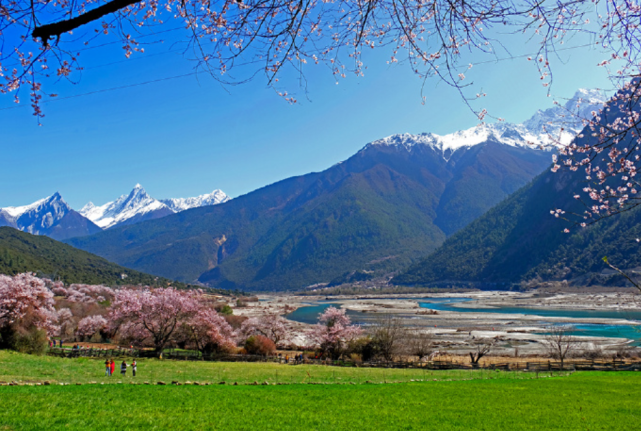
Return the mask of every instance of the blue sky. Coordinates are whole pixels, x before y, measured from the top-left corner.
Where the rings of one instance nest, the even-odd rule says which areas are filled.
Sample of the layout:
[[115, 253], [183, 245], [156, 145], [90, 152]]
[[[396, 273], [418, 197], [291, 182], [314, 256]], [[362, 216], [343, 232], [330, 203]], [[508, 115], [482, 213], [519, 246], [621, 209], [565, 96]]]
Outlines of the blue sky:
[[[281, 78], [284, 88], [297, 93], [298, 104], [290, 105], [268, 88], [262, 74], [246, 85], [224, 87], [204, 73], [111, 91], [102, 90], [190, 73], [194, 66], [167, 42], [146, 47], [147, 54], [137, 54], [127, 62], [116, 44], [86, 51], [80, 56], [85, 69], [78, 84], [47, 83], [46, 91], [58, 93], [61, 97], [95, 93], [45, 104], [43, 125], [39, 128], [25, 100], [17, 109], [10, 96], [0, 96], [0, 127], [2, 131], [0, 169], [0, 207], [27, 204], [58, 191], [77, 210], [90, 200], [99, 205], [129, 191], [138, 182], [155, 198], [195, 196], [219, 188], [234, 197], [291, 176], [323, 170], [355, 153], [368, 142], [396, 133], [450, 133], [479, 123], [455, 90], [434, 79], [427, 82], [423, 90], [427, 104], [421, 105], [421, 81], [404, 64], [386, 65], [390, 53], [385, 48], [367, 54], [365, 76], [341, 79], [338, 86], [325, 66], [306, 66], [307, 89], [300, 87], [295, 75]], [[553, 106], [534, 66], [524, 58], [477, 64], [492, 59], [474, 56], [462, 61], [476, 64], [465, 73], [474, 91], [486, 91], [487, 97], [474, 105], [511, 122], [523, 122], [537, 110]], [[578, 88], [612, 88], [605, 70], [595, 66], [605, 55], [586, 48], [564, 50], [552, 64], [554, 73], [553, 96], [570, 98]], [[535, 48], [512, 39], [509, 48], [514, 55], [532, 52]], [[582, 45], [582, 40], [568, 41], [567, 47]], [[497, 57], [507, 58], [502, 51]]]

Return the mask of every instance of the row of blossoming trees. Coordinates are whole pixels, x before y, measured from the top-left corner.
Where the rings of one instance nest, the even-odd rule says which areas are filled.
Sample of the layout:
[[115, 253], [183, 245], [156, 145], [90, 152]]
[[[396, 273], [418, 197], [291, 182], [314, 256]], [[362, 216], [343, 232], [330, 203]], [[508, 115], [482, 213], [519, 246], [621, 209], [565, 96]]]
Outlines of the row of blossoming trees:
[[[291, 343], [292, 332], [288, 327], [287, 320], [279, 316], [266, 316], [251, 318], [223, 315], [216, 310], [221, 305], [201, 290], [177, 290], [173, 288], [159, 288], [137, 287], [113, 289], [106, 286], [75, 284], [66, 287], [60, 282], [52, 282], [27, 273], [11, 277], [0, 274], [0, 348], [9, 348], [29, 352], [42, 352], [52, 337], [60, 337], [68, 342], [111, 339], [123, 345], [154, 349], [156, 353], [175, 346], [208, 354], [237, 351], [242, 346], [249, 353], [268, 354], [274, 351], [276, 345], [287, 345]], [[320, 318], [319, 322], [307, 335], [311, 347], [319, 349], [320, 353], [334, 357], [340, 356], [348, 344], [361, 334], [360, 327], [351, 324], [344, 311], [330, 308]]]

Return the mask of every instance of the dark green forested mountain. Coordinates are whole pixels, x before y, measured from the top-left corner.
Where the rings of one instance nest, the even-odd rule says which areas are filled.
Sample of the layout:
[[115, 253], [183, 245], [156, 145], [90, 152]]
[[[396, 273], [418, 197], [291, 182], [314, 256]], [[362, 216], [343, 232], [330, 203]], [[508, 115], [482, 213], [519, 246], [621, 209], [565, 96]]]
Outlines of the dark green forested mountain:
[[[531, 280], [569, 280], [579, 284], [598, 284], [617, 281], [606, 276], [610, 272], [602, 259], [606, 255], [610, 262], [621, 268], [630, 270], [641, 266], [641, 255], [636, 238], [641, 237], [641, 208], [608, 218], [583, 228], [573, 224], [578, 220], [567, 221], [551, 216], [550, 211], [561, 207], [569, 214], [582, 214], [585, 209], [582, 203], [572, 197], [585, 186], [585, 173], [580, 169], [576, 172], [562, 170], [556, 173], [546, 172], [445, 241], [436, 251], [391, 280], [394, 284], [407, 285], [423, 285], [464, 282], [499, 284], [508, 284]], [[581, 146], [590, 143], [591, 133], [584, 132], [585, 137], [578, 139]], [[609, 122], [615, 115], [615, 111], [608, 114]], [[570, 233], [563, 233], [564, 228], [571, 228]], [[623, 141], [619, 145], [628, 146], [629, 142]]]
[[322, 172], [287, 179], [219, 205], [194, 209], [160, 219], [112, 229], [88, 237], [71, 239], [68, 243], [128, 267], [186, 282], [199, 282], [214, 286], [264, 290], [296, 289], [318, 282], [327, 282], [353, 270], [387, 270], [401, 268], [432, 251], [450, 234], [461, 228], [520, 187], [549, 165], [550, 154], [521, 147], [502, 144], [491, 136], [480, 144], [446, 151], [429, 135], [402, 135], [369, 145], [349, 159]]
[[[131, 284], [138, 284], [153, 285], [158, 283], [163, 284], [170, 281], [166, 279], [156, 279], [157, 277], [119, 266], [100, 257], [59, 242], [48, 237], [32, 235], [9, 227], [0, 227], [0, 274], [13, 275], [26, 272], [32, 272], [55, 279], [59, 279], [67, 283], [104, 284], [108, 285]], [[126, 279], [121, 279], [121, 274], [127, 274]], [[181, 282], [178, 287], [183, 287]]]

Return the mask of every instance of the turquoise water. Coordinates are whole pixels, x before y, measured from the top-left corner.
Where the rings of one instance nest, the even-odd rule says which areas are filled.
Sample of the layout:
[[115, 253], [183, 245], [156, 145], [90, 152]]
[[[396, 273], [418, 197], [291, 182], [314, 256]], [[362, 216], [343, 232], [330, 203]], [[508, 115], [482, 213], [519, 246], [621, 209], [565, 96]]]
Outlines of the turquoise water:
[[568, 324], [558, 325], [558, 324], [554, 326], [567, 326], [567, 334], [578, 336], [609, 337], [632, 339], [636, 341], [631, 345], [641, 345], [641, 328], [628, 325], [613, 325], [591, 324]]
[[[493, 308], [484, 308], [454, 307], [453, 304], [474, 300], [470, 298], [422, 298], [417, 300], [420, 307], [445, 311], [485, 313], [505, 313], [535, 315], [543, 317], [599, 318], [615, 318], [641, 321], [641, 312], [617, 311], [577, 310], [560, 310], [514, 307], [510, 306]], [[569, 333], [578, 336], [611, 337], [641, 340], [641, 327], [628, 325], [579, 324], [566, 325]], [[310, 324], [317, 323], [319, 315], [332, 306], [340, 309], [340, 304], [328, 302], [329, 303], [311, 303], [307, 306], [301, 307], [286, 316], [289, 320]], [[372, 316], [365, 313], [360, 313], [348, 310], [347, 315], [351, 318], [353, 323], [365, 325], [372, 322]], [[544, 318], [536, 324], [551, 325]], [[415, 298], [395, 298], [400, 299], [417, 299]], [[640, 344], [640, 340], [634, 344]]]
[[[307, 306], [299, 308], [293, 312], [285, 315], [286, 318], [293, 321], [309, 324], [313, 324], [317, 323], [319, 315], [323, 313], [326, 309], [332, 306], [336, 308], [340, 308], [342, 306], [340, 304], [332, 303], [325, 303], [321, 304], [311, 304]], [[354, 323], [359, 323], [353, 319]]]
[[471, 308], [452, 306], [452, 304], [470, 301], [473, 300], [469, 298], [431, 298], [423, 300], [418, 300], [420, 307], [437, 310], [461, 312], [492, 313], [524, 314], [529, 315], [536, 315], [546, 317], [594, 318], [615, 318], [641, 321], [641, 312], [637, 311], [611, 310], [582, 310], [560, 309], [546, 309], [515, 307], [511, 306], [492, 308]]

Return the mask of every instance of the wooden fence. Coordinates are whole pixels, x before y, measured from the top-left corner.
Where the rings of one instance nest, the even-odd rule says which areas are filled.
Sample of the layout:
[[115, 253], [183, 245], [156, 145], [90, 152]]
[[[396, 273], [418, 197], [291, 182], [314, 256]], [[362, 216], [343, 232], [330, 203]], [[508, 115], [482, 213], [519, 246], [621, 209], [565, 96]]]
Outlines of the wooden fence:
[[[198, 352], [167, 349], [162, 354], [162, 359], [201, 361], [234, 362], [269, 362], [296, 365], [301, 363], [331, 366], [351, 367], [388, 368], [409, 368], [435, 370], [463, 370], [482, 369], [529, 372], [598, 370], [603, 371], [641, 371], [641, 362], [637, 361], [613, 360], [591, 360], [581, 361], [571, 360], [564, 363], [562, 369], [560, 361], [518, 362], [511, 362], [474, 365], [470, 364], [444, 360], [439, 360], [423, 362], [387, 361], [376, 361], [366, 362], [347, 360], [337, 360], [305, 358], [300, 362], [289, 356], [271, 356], [227, 354], [217, 355], [204, 355]], [[101, 358], [122, 358], [126, 357], [141, 358], [152, 358], [157, 356], [156, 351], [123, 348], [111, 349], [72, 349], [50, 348], [47, 354], [53, 356], [72, 358], [84, 357]]]

